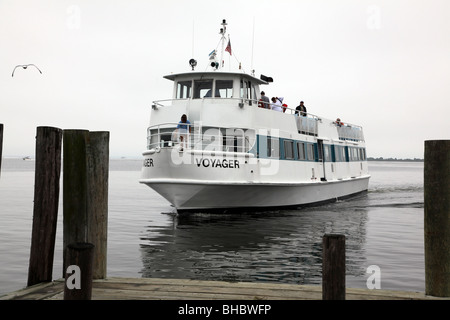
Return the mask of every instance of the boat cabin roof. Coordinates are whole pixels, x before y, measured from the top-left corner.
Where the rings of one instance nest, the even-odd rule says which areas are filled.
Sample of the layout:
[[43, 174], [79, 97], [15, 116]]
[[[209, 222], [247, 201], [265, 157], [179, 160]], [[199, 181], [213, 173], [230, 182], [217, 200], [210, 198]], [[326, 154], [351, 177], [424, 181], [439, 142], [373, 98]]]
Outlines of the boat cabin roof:
[[170, 80], [174, 81], [179, 78], [187, 79], [192, 78], [190, 79], [216, 78], [220, 77], [221, 78], [235, 79], [236, 78], [245, 78], [250, 80], [254, 83], [259, 84], [268, 84], [268, 82], [257, 78], [251, 75], [240, 72], [234, 72], [214, 71], [204, 72], [194, 71], [189, 72], [172, 74], [164, 76], [164, 78]]

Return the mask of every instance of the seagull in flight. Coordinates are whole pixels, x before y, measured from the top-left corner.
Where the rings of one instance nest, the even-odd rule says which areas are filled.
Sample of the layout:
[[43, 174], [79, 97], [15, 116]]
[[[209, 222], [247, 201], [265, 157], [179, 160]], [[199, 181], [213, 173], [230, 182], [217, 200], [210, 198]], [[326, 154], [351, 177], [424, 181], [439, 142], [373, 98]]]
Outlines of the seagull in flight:
[[14, 71], [15, 73], [16, 68], [21, 67], [24, 69], [26, 69], [30, 66], [31, 66], [35, 67], [42, 75], [42, 72], [36, 65], [32, 64], [28, 64], [26, 65], [17, 65], [14, 69], [12, 73], [12, 78], [14, 75]]

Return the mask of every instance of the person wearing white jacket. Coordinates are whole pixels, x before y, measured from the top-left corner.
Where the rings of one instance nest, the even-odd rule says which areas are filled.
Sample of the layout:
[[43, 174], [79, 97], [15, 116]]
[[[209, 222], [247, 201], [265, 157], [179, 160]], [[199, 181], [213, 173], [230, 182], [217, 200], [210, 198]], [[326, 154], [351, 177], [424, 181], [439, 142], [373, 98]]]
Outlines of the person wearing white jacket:
[[272, 102], [271, 109], [277, 111], [282, 112], [283, 110], [282, 106], [282, 102], [284, 98], [282, 97], [272, 97]]

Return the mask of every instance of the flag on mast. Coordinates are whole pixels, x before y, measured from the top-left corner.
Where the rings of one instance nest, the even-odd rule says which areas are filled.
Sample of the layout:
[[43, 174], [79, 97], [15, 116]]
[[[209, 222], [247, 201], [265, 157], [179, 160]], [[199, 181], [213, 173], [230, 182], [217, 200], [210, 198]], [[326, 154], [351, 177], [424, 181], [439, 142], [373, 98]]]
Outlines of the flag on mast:
[[230, 53], [231, 56], [232, 54], [232, 52], [230, 40], [229, 38], [228, 44], [225, 50], [226, 51]]

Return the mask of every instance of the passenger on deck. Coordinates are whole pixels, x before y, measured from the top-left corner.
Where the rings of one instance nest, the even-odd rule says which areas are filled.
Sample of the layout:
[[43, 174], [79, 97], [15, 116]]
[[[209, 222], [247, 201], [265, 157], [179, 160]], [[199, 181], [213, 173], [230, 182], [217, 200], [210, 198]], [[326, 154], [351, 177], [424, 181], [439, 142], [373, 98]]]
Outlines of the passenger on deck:
[[302, 116], [306, 117], [307, 113], [307, 110], [305, 106], [303, 101], [300, 101], [300, 105], [296, 107], [296, 111], [295, 112], [296, 115], [300, 114]]
[[342, 123], [340, 119], [341, 118], [337, 118], [335, 122], [336, 125], [340, 127], [344, 125], [343, 121]]
[[181, 142], [181, 152], [183, 149], [183, 147], [187, 147], [188, 143], [188, 136], [190, 132], [191, 134], [191, 127], [190, 122], [187, 118], [186, 114], [181, 115], [181, 121], [179, 122], [177, 126], [177, 130], [179, 134], [179, 138]]
[[280, 103], [282, 108], [282, 111], [284, 114], [288, 106], [287, 104], [283, 103], [284, 99], [284, 97], [277, 97], [277, 99]]
[[262, 91], [261, 94], [261, 99], [263, 103], [263, 108], [270, 109], [270, 101], [268, 97], [266, 96], [264, 91]]
[[271, 109], [277, 111], [282, 112], [282, 104], [280, 100], [279, 101], [278, 97], [272, 97], [272, 104]]

